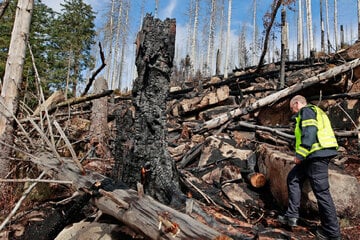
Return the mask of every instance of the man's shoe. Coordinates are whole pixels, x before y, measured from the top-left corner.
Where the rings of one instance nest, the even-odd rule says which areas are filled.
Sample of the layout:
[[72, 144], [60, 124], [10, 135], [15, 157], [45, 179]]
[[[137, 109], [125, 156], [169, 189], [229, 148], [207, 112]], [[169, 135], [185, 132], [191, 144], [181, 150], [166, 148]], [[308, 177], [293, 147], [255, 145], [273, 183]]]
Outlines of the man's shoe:
[[298, 219], [296, 218], [284, 216], [279, 215], [277, 219], [278, 219], [278, 221], [285, 225], [287, 225], [291, 227], [293, 227], [297, 226], [297, 223]]
[[332, 237], [328, 236], [327, 235], [323, 230], [324, 229], [319, 228], [316, 230], [316, 234], [317, 240], [341, 240], [341, 236], [336, 237]]

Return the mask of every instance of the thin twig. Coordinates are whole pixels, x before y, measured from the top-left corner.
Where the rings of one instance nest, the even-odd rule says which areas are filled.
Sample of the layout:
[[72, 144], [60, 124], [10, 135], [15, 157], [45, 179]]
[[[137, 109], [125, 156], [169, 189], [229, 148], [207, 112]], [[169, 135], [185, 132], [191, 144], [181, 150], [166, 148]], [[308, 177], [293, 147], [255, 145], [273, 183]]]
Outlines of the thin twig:
[[5, 146], [13, 149], [19, 152], [25, 153], [24, 154], [29, 156], [30, 157], [34, 159], [38, 159], [37, 157], [27, 152], [16, 147], [12, 145], [8, 144], [7, 143], [0, 140], [0, 144], [4, 145]]
[[241, 210], [239, 206], [236, 205], [238, 204], [232, 203], [230, 201], [230, 203], [242, 216], [248, 223], [249, 221], [249, 219], [245, 213]]
[[100, 54], [102, 65], [94, 72], [90, 78], [88, 83], [87, 86], [86, 85], [84, 92], [80, 95], [82, 96], [86, 95], [92, 84], [95, 79], [95, 78], [101, 71], [106, 65], [105, 60], [104, 54], [102, 48], [101, 44], [99, 41]]
[[345, 110], [343, 107], [341, 107], [339, 103], [335, 105], [340, 108], [349, 119], [355, 127], [355, 128], [359, 128], [358, 127], [355, 122], [351, 117]]
[[197, 187], [190, 181], [186, 178], [184, 180], [189, 184], [197, 191], [201, 194], [208, 203], [212, 203], [213, 205], [218, 206], [211, 198]]
[[[37, 182], [35, 182], [29, 186], [23, 193], [21, 197], [18, 202], [17, 202], [15, 206], [10, 213], [5, 219], [0, 226], [0, 233], [6, 225], [15, 214], [16, 212], [20, 207], [22, 203], [25, 199], [27, 196], [37, 184]], [[37, 179], [41, 179], [46, 173], [46, 171], [43, 171], [39, 176]]]
[[51, 149], [55, 155], [58, 160], [63, 164], [63, 159], [62, 161], [61, 157], [57, 151], [55, 147], [55, 145], [51, 144], [51, 142], [49, 140], [41, 130], [37, 124], [36, 124], [30, 117], [29, 120], [32, 124], [36, 130], [37, 130], [41, 137]]
[[73, 182], [71, 181], [60, 180], [44, 179], [4, 179], [0, 178], [0, 182], [10, 182], [15, 183], [32, 182], [50, 183], [67, 184], [73, 184]]
[[[37, 81], [39, 87], [40, 95], [42, 103], [45, 103], [45, 99], [41, 85], [41, 81], [38, 73], [37, 68], [35, 64], [35, 60], [34, 56], [32, 52], [31, 46], [28, 40], [27, 42], [28, 46], [32, 61], [33, 66], [35, 73], [35, 77]], [[50, 135], [51, 142], [53, 146], [55, 146], [55, 142], [52, 129], [50, 118], [48, 112], [47, 106], [45, 104], [44, 106], [45, 116], [46, 116], [48, 123], [48, 127]], [[41, 117], [41, 114], [40, 115]]]
[[11, 114], [13, 118], [16, 122], [22, 131], [25, 135], [26, 138], [29, 142], [33, 149], [34, 147], [35, 149], [34, 145], [35, 146], [32, 141], [28, 134], [21, 124], [19, 120], [17, 118], [12, 111], [9, 111], [9, 110], [5, 104], [1, 101], [0, 102], [5, 109]]
[[80, 171], [81, 171], [83, 175], [85, 175], [85, 171], [83, 167], [78, 159], [76, 154], [70, 142], [66, 136], [60, 125], [58, 124], [56, 120], [54, 120], [53, 123], [56, 128], [60, 134], [64, 141], [66, 145], [72, 156], [72, 158], [78, 167]]

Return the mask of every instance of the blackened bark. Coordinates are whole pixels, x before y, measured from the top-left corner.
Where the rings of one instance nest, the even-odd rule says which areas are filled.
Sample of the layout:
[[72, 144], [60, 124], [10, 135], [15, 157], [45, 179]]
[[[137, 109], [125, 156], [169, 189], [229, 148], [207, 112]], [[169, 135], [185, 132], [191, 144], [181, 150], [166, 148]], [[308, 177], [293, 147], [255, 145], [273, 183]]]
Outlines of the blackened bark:
[[[178, 204], [183, 195], [180, 190], [178, 175], [174, 162], [167, 150], [166, 131], [166, 99], [168, 94], [171, 70], [175, 49], [175, 44], [176, 24], [175, 19], [167, 19], [163, 21], [155, 18], [148, 14], [144, 19], [142, 29], [138, 34], [137, 39], [137, 49], [136, 64], [138, 73], [138, 77], [135, 81], [133, 87], [133, 96], [135, 112], [134, 132], [129, 140], [122, 140], [123, 143], [128, 142], [133, 143], [132, 149], [127, 156], [125, 155], [122, 160], [124, 164], [123, 169], [124, 173], [121, 180], [133, 188], [135, 187], [137, 182], [143, 182], [145, 193], [166, 204]], [[123, 149], [128, 147], [122, 144]], [[125, 150], [120, 153], [127, 153]]]

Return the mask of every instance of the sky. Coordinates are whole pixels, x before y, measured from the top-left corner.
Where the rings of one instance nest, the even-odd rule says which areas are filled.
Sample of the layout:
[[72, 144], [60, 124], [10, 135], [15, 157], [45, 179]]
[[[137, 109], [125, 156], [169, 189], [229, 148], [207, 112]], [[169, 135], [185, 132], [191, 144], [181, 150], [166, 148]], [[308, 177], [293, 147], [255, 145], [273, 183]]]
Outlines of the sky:
[[[178, 59], [184, 58], [187, 54], [185, 51], [186, 47], [179, 46], [186, 43], [188, 28], [188, 9], [190, 0], [158, 0], [159, 8], [157, 11], [157, 17], [161, 19], [170, 18], [175, 18], [177, 26], [176, 46]], [[253, 11], [254, 5], [252, 0], [232, 0], [231, 32], [232, 46], [236, 46], [239, 33], [242, 26], [246, 26], [247, 38], [251, 41], [253, 30], [254, 32], [253, 19]], [[338, 25], [344, 25], [344, 29], [347, 33], [344, 40], [352, 44], [357, 38], [357, 0], [337, 0], [338, 10]], [[91, 5], [96, 13], [96, 26], [100, 28], [110, 9], [111, 0], [84, 0], [84, 2]], [[141, 16], [142, 0], [131, 0], [130, 21], [132, 24], [132, 33], [134, 37], [139, 30]], [[320, 27], [319, 23], [320, 16], [319, 12], [320, 0], [312, 0], [313, 24], [314, 38], [315, 46], [320, 52]], [[273, 0], [256, 0], [257, 18], [257, 24], [260, 34], [263, 30], [262, 25], [262, 18], [266, 12], [270, 7]], [[290, 44], [296, 50], [296, 39], [297, 35], [296, 28], [296, 12], [287, 10], [287, 20], [289, 23], [289, 32]], [[329, 6], [329, 18], [330, 40], [334, 43], [333, 31], [334, 33], [334, 20], [333, 16], [334, 8], [334, 0], [328, 0]], [[151, 13], [155, 16], [155, 0], [145, 0], [144, 13]], [[60, 11], [60, 4], [64, 0], [43, 0], [41, 1], [56, 11]], [[129, 58], [130, 62], [128, 72], [132, 72], [134, 68], [134, 58]], [[206, 2], [210, 2], [210, 0], [200, 0], [200, 8], [203, 9]], [[224, 0], [226, 7], [223, 14], [227, 15], [227, 0]], [[201, 11], [200, 18], [207, 14], [206, 11]], [[280, 10], [277, 15], [278, 21], [280, 18]], [[303, 9], [304, 19], [305, 22], [305, 9]], [[325, 9], [323, 13], [324, 19], [326, 14]], [[323, 4], [325, 7], [325, 0], [323, 0]], [[302, 1], [305, 6], [305, 0]], [[226, 31], [226, 22], [224, 28]], [[304, 29], [306, 25], [304, 21]], [[180, 53], [179, 49], [183, 49]]]

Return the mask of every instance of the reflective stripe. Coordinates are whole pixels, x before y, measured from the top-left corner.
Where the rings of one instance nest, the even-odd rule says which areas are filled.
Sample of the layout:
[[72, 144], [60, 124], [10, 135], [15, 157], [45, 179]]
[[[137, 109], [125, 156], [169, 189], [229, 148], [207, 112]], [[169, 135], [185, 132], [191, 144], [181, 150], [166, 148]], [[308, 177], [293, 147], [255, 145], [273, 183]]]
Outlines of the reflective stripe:
[[302, 127], [314, 126], [317, 127], [317, 125], [318, 125], [316, 120], [314, 119], [306, 119], [308, 120], [303, 120], [302, 123]]
[[[323, 110], [316, 106], [312, 105], [308, 105], [316, 114], [316, 119], [311, 119], [301, 120], [301, 116], [299, 112], [296, 118], [295, 134], [296, 142], [295, 148], [297, 153], [305, 158], [310, 154], [316, 151], [326, 148], [338, 148], [338, 144], [332, 128], [330, 121], [328, 117]], [[313, 126], [317, 127], [317, 138], [319, 142], [314, 143], [309, 150], [301, 146], [302, 142], [302, 128], [308, 127]], [[299, 126], [301, 122], [301, 127]]]

